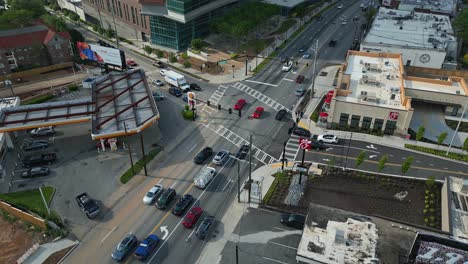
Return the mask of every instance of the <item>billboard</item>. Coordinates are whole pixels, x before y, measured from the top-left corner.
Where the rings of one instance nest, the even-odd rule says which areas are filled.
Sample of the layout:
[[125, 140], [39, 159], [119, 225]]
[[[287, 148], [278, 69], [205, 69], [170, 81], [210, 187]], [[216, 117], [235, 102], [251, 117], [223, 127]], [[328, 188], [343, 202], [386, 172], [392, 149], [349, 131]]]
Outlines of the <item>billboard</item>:
[[77, 42], [77, 47], [81, 59], [86, 59], [96, 61], [96, 62], [110, 64], [122, 67], [122, 61], [119, 49], [112, 48], [100, 46], [96, 44], [89, 44], [85, 42]]

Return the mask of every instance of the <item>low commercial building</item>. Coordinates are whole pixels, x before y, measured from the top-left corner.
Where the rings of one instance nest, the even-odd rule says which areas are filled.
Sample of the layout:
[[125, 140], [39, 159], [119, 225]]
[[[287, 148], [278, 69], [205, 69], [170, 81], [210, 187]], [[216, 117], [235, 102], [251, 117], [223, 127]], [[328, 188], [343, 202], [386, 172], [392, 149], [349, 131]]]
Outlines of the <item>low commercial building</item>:
[[454, 15], [457, 9], [457, 5], [458, 1], [456, 0], [401, 0], [398, 9], [400, 10], [421, 12], [447, 15], [452, 16]]
[[403, 63], [407, 66], [414, 66], [438, 69], [455, 69], [457, 65], [458, 45], [450, 20], [448, 16], [390, 9], [384, 8], [380, 8], [368, 33], [361, 45], [360, 50], [368, 52], [389, 53], [399, 53], [403, 55]]
[[458, 241], [468, 244], [468, 179], [453, 177], [446, 178], [444, 186], [442, 190], [442, 209], [446, 211], [442, 218], [442, 226], [451, 233], [452, 237]]

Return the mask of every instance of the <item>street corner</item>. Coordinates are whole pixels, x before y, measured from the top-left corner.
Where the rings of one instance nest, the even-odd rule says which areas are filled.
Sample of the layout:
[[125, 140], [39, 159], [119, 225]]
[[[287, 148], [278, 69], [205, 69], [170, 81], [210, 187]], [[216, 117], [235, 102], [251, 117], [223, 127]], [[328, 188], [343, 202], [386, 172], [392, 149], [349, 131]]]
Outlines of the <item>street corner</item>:
[[308, 125], [305, 121], [301, 120], [300, 120], [298, 124], [298, 127], [300, 127], [308, 130], [309, 126]]

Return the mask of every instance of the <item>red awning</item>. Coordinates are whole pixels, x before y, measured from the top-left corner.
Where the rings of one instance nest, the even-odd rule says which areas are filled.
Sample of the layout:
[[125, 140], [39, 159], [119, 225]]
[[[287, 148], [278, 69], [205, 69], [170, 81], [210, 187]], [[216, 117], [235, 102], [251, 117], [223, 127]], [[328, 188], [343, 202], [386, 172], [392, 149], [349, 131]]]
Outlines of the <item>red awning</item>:
[[334, 90], [330, 90], [327, 94], [327, 96], [332, 96], [334, 94]]
[[322, 112], [318, 115], [321, 117], [328, 117], [328, 113], [324, 112]]
[[325, 100], [325, 103], [330, 103], [331, 101], [331, 97], [327, 97]]

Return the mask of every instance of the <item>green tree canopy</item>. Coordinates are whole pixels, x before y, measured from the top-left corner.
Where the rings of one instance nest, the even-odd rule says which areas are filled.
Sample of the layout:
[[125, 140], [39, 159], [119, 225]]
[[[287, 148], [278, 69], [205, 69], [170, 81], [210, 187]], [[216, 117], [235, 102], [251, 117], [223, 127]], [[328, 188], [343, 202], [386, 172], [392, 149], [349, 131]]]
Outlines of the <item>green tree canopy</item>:
[[50, 27], [54, 28], [57, 32], [67, 31], [68, 29], [64, 20], [60, 18], [54, 17], [56, 16], [47, 15], [43, 15], [41, 18], [44, 22], [46, 24]]
[[453, 23], [457, 36], [463, 39], [465, 43], [468, 42], [468, 9], [464, 9], [461, 14], [456, 17]]
[[32, 11], [24, 10], [16, 10], [10, 9], [4, 12], [3, 12], [1, 16], [0, 17], [0, 21], [1, 25], [11, 25], [15, 27], [16, 28], [20, 28], [28, 26], [34, 19], [33, 17], [33, 13]]
[[416, 135], [416, 141], [421, 141], [421, 140], [424, 136], [425, 132], [425, 128], [424, 126], [420, 126]]
[[44, 7], [44, 1], [40, 0], [8, 0], [9, 10], [26, 10], [32, 12], [32, 18], [38, 18], [43, 15], [47, 13]]
[[202, 39], [193, 39], [191, 42], [192, 48], [196, 50], [201, 50], [203, 48], [204, 44], [204, 43]]
[[464, 151], [468, 151], [468, 136], [464, 141], [462, 148]]
[[447, 138], [448, 134], [447, 132], [443, 132], [438, 136], [437, 141], [438, 145], [442, 144], [445, 140]]

